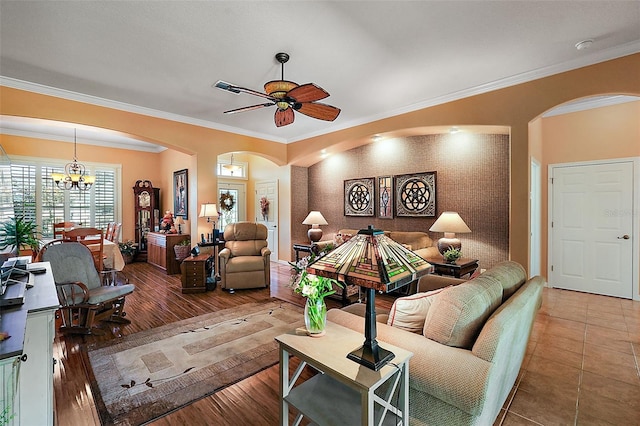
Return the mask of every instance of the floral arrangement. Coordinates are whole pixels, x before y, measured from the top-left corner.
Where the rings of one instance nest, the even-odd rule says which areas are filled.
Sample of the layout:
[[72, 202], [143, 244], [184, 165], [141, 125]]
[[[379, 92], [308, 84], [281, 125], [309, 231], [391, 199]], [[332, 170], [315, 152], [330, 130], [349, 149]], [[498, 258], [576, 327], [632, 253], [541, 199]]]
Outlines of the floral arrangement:
[[235, 205], [235, 201], [233, 196], [230, 192], [221, 193], [219, 203], [221, 208], [224, 212], [228, 212], [232, 211]]
[[260, 206], [262, 215], [264, 220], [266, 220], [268, 216], [269, 206], [270, 203], [268, 199], [264, 196], [260, 198]]
[[326, 306], [324, 302], [324, 298], [336, 293], [334, 286], [342, 288], [342, 284], [332, 278], [317, 276], [310, 274], [305, 270], [307, 266], [316, 256], [312, 254], [296, 263], [289, 262], [293, 269], [290, 285], [294, 292], [307, 298], [305, 309], [305, 324], [310, 334], [318, 334], [324, 331], [326, 323]]
[[460, 248], [455, 248], [451, 246], [443, 253], [443, 256], [447, 262], [453, 263], [454, 262], [462, 256], [462, 253]]

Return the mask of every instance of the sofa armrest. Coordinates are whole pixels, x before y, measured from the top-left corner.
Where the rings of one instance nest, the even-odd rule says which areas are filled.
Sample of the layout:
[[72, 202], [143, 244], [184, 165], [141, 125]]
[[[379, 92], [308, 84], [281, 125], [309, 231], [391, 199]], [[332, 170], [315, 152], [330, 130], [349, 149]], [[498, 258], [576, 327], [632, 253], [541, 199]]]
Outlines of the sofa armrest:
[[450, 277], [446, 276], [442, 276], [435, 274], [428, 274], [423, 276], [419, 279], [417, 292], [425, 292], [443, 288], [454, 285], [462, 284], [468, 280]]
[[265, 257], [270, 256], [271, 252], [271, 250], [267, 247], [263, 247], [261, 250], [261, 256]]
[[[486, 391], [489, 384], [489, 374], [492, 364], [476, 356], [469, 350], [442, 345], [423, 336], [378, 323], [377, 328], [377, 340], [382, 348], [385, 342], [411, 351], [414, 355], [410, 361], [410, 378], [409, 383], [411, 388], [428, 394], [458, 408], [463, 411], [472, 415], [480, 415], [487, 395]], [[355, 315], [339, 309], [331, 309], [328, 313], [328, 320], [359, 332], [364, 333], [364, 318]]]

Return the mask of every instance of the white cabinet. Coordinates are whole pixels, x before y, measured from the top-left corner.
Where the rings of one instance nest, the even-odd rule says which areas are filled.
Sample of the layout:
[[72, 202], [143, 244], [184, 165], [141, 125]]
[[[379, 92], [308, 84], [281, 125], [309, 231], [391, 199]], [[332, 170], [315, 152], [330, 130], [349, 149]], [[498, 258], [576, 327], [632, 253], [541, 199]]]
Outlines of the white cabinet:
[[53, 343], [55, 335], [55, 312], [59, 306], [53, 276], [48, 262], [32, 264], [32, 267], [46, 267], [46, 274], [30, 275], [34, 286], [26, 291], [23, 305], [2, 310], [2, 325], [10, 329], [11, 338], [0, 343], [0, 382], [2, 386], [0, 393], [0, 413], [6, 417], [0, 417], [0, 425], [21, 426], [44, 426], [53, 425], [53, 370], [54, 366], [53, 351]]

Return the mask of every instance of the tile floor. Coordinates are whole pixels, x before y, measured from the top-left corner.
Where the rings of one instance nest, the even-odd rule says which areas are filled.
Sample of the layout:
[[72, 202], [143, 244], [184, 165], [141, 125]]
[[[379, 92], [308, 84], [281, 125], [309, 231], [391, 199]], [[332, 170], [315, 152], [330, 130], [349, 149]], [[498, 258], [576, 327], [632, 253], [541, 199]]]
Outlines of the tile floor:
[[508, 426], [517, 425], [640, 425], [640, 302], [604, 296], [554, 289], [544, 288], [542, 307], [538, 313], [521, 373], [514, 388], [495, 424]]

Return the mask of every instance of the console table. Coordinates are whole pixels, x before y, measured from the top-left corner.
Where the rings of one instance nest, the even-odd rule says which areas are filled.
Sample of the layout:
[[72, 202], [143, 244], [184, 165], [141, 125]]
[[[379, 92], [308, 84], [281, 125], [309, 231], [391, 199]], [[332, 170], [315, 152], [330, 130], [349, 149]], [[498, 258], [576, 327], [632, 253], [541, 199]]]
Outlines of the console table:
[[[315, 424], [364, 425], [395, 424], [396, 419], [401, 420], [404, 425], [408, 424], [409, 403], [408, 394], [408, 376], [409, 360], [414, 354], [401, 348], [384, 343], [385, 348], [392, 351], [395, 355], [393, 362], [384, 366], [377, 372], [347, 358], [347, 354], [355, 347], [362, 344], [362, 334], [334, 323], [327, 322], [325, 336], [318, 338], [309, 337], [303, 328], [275, 337], [279, 345], [280, 373], [280, 425], [289, 426], [289, 406], [296, 408], [298, 413], [294, 424], [299, 424], [304, 416]], [[299, 385], [294, 386], [303, 369], [309, 366], [320, 372]], [[296, 356], [301, 362], [291, 377], [289, 371], [290, 355]], [[388, 384], [384, 392], [375, 393], [384, 383]]]
[[59, 306], [54, 280], [49, 262], [29, 264], [27, 269], [46, 267], [46, 273], [36, 275], [30, 274], [29, 280], [33, 287], [26, 290], [23, 304], [5, 307], [0, 310], [1, 315], [0, 330], [8, 333], [12, 337], [0, 343], [0, 376], [3, 382], [0, 391], [0, 410], [5, 410], [8, 416], [14, 415], [6, 424], [11, 425], [53, 425], [53, 373], [55, 362], [53, 355], [53, 344], [55, 333], [55, 320], [54, 315]]
[[460, 278], [467, 274], [472, 275], [478, 267], [478, 260], [467, 258], [460, 258], [454, 263], [448, 263], [442, 258], [435, 257], [437, 258], [426, 258], [425, 260], [434, 266], [434, 273], [440, 275], [446, 275], [453, 276], [456, 278]]
[[147, 262], [152, 264], [166, 271], [167, 275], [180, 274], [180, 263], [176, 260], [176, 256], [173, 247], [190, 236], [183, 234], [169, 234], [150, 232], [146, 235], [147, 241]]

